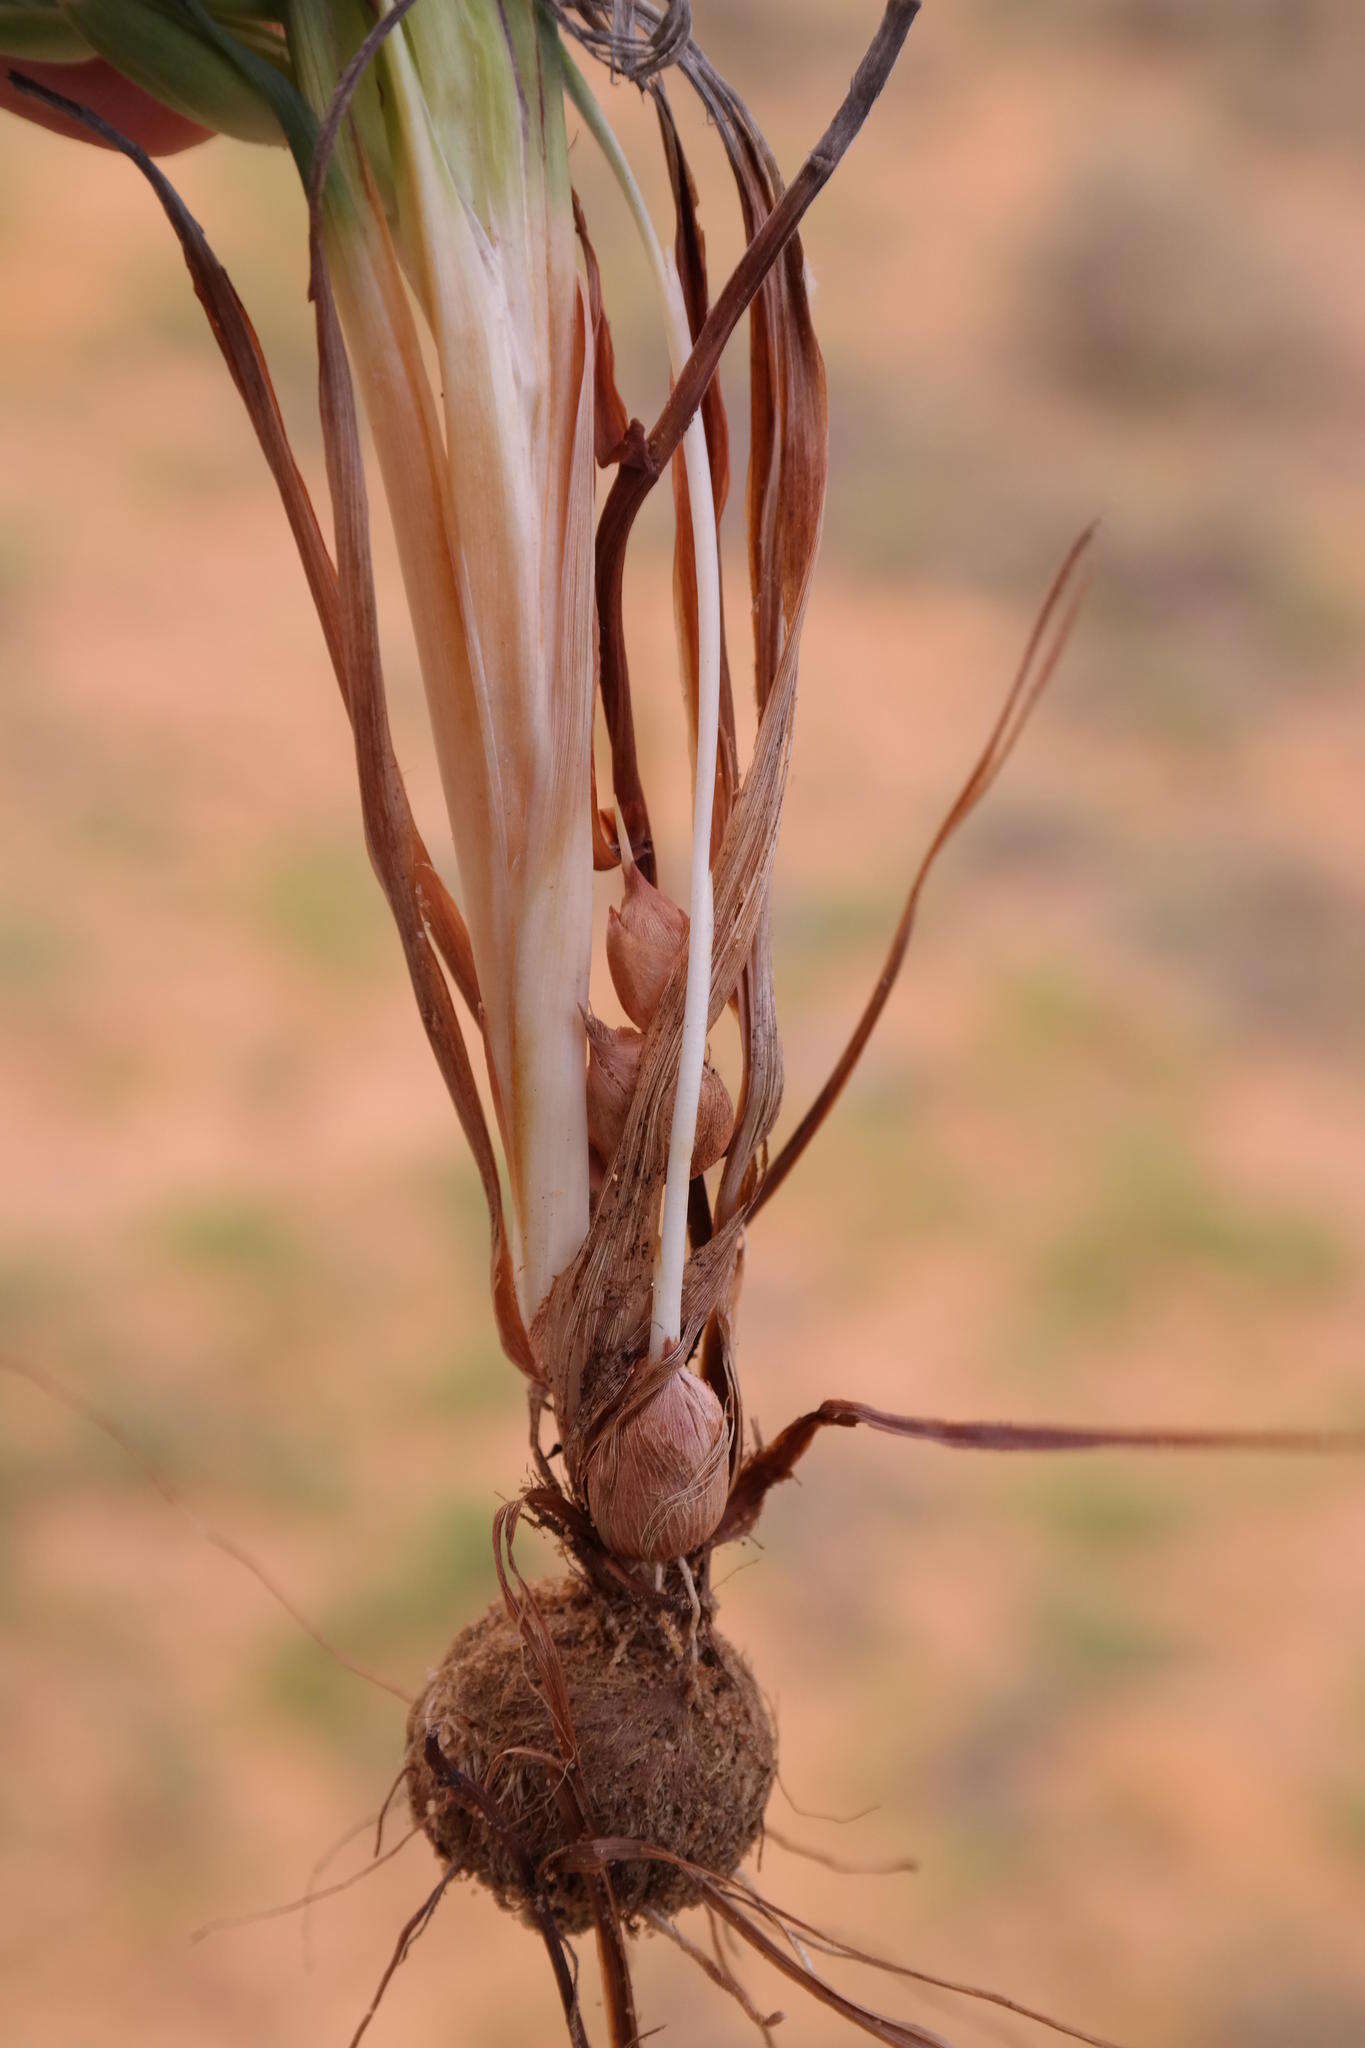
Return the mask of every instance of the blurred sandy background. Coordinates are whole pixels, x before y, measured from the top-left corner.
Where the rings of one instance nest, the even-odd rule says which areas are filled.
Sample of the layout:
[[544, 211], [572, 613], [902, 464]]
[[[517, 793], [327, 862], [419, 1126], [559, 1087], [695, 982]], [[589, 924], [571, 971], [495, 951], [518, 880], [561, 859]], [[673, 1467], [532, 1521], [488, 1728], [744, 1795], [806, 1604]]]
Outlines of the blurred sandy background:
[[[916, 28], [886, 102], [809, 224], [832, 391], [834, 469], [821, 581], [808, 633], [777, 930], [793, 1112], [809, 1098], [869, 986], [910, 867], [975, 750], [1055, 561], [1082, 522], [1105, 516], [1096, 586], [1068, 661], [997, 797], [942, 867], [901, 992], [840, 1114], [752, 1238], [742, 1355], [751, 1409], [767, 1430], [833, 1391], [922, 1412], [1138, 1422], [1343, 1423], [1365, 1417], [1365, 441], [1365, 29], [1353, 0], [939, 0]], [[410, 1684], [493, 1591], [487, 1524], [524, 1466], [522, 1396], [489, 1335], [481, 1209], [361, 850], [345, 726], [281, 517], [157, 209], [125, 166], [7, 123], [0, 130], [0, 1319], [6, 1344], [101, 1404], [203, 1511], [260, 1554], [345, 1647]], [[1120, 2041], [1195, 2048], [1358, 2048], [1365, 2025], [1365, 1475], [1336, 1465], [970, 1459], [841, 1434], [819, 1445], [749, 1551], [720, 1561], [725, 1621], [774, 1694], [791, 1797], [857, 1823], [773, 1819], [843, 1857], [920, 1856], [918, 1877], [840, 1878], [770, 1848], [761, 1877], [778, 1900], [923, 1967], [997, 1986]], [[189, 1945], [195, 1924], [299, 1893], [319, 1852], [379, 1803], [401, 1751], [395, 1704], [332, 1667], [243, 1574], [198, 1542], [91, 1429], [12, 1380], [0, 1383], [0, 2033], [18, 2048], [344, 2043], [434, 1866], [420, 1845], [314, 1916], [310, 1973], [294, 1919]], [[218, 145], [172, 167], [258, 319], [303, 454], [317, 473], [300, 210], [284, 158]], [[462, 1889], [396, 1982], [373, 2042], [498, 2048], [559, 2038], [548, 1972], [530, 1939]], [[698, 1], [697, 23], [793, 169], [836, 101], [876, 10], [807, 0]], [[679, 748], [660, 502], [630, 584], [640, 709], [658, 780]], [[583, 161], [632, 403], [649, 417], [662, 388], [639, 266], [598, 172]], [[680, 2044], [755, 2038], [681, 1959], [648, 1941], [638, 1957], [644, 2018]], [[433, 785], [391, 559], [382, 560], [399, 749], [428, 816]], [[974, 2045], [1040, 2039], [1019, 2023], [865, 1978], [862, 1994]], [[754, 1968], [786, 2048], [839, 2038], [836, 2022]], [[737, 237], [718, 149], [690, 124], [717, 267]], [[730, 519], [732, 648], [745, 655], [737, 504]], [[612, 103], [629, 138], [649, 136], [623, 92]], [[683, 819], [665, 804], [676, 879]]]

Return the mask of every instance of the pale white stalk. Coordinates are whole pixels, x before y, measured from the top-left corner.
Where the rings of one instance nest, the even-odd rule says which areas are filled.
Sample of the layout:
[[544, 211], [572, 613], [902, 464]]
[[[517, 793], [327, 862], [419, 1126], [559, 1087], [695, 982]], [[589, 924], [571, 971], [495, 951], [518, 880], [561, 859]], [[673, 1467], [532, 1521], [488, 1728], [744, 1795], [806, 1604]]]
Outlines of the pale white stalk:
[[[656, 1358], [679, 1339], [689, 1183], [709, 1017], [713, 932], [713, 906], [710, 853], [718, 741], [720, 678], [720, 584], [713, 493], [703, 422], [698, 411], [686, 430], [683, 447], [692, 517], [698, 605], [698, 694], [686, 992], [678, 1080], [670, 1138], [653, 1298], [649, 1355]], [[666, 279], [670, 309], [669, 347], [675, 376], [681, 372], [692, 345], [679, 279], [670, 259]]]
[[[681, 1300], [686, 1248], [687, 1202], [709, 1018], [713, 925], [710, 849], [718, 740], [720, 681], [720, 580], [713, 491], [703, 423], [698, 410], [685, 430], [683, 449], [692, 522], [698, 605], [698, 695], [686, 992], [678, 1080], [668, 1151], [658, 1256], [654, 1278], [649, 1357], [656, 1360], [681, 1335]], [[570, 95], [602, 149], [627, 200], [650, 259], [662, 303], [672, 372], [677, 377], [691, 352], [692, 340], [676, 266], [662, 249], [639, 187], [612, 131], [577, 68], [566, 55], [565, 68]]]

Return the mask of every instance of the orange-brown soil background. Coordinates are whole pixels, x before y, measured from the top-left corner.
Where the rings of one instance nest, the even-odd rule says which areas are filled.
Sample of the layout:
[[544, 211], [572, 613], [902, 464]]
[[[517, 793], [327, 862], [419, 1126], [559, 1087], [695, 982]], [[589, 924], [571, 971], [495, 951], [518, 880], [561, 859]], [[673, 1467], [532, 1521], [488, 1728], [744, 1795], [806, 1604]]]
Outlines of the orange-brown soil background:
[[[807, 244], [831, 382], [833, 472], [821, 578], [810, 622], [776, 905], [791, 1108], [808, 1100], [869, 985], [912, 863], [977, 746], [1055, 561], [1080, 525], [1103, 514], [1094, 588], [1069, 657], [999, 794], [944, 863], [894, 1005], [839, 1115], [753, 1235], [741, 1335], [748, 1404], [766, 1432], [832, 1392], [919, 1412], [1193, 1424], [1358, 1423], [1365, 1407], [1365, 438], [1365, 32], [1355, 0], [978, 0], [926, 9], [883, 106], [811, 219]], [[494, 1591], [488, 1521], [524, 1470], [524, 1404], [490, 1337], [482, 1209], [362, 853], [346, 728], [279, 510], [156, 207], [127, 166], [6, 121], [0, 132], [0, 1317], [4, 1344], [100, 1403], [202, 1510], [263, 1556], [341, 1643], [411, 1686]], [[1187, 2048], [1355, 2048], [1365, 2033], [1365, 1475], [1345, 1463], [991, 1460], [842, 1434], [822, 1441], [748, 1549], [718, 1560], [725, 1621], [772, 1691], [792, 1798], [859, 1821], [774, 1820], [844, 1857], [919, 1856], [917, 1877], [841, 1878], [769, 1848], [760, 1879], [781, 1902], [924, 1967], [997, 1985], [1121, 2040]], [[0, 1386], [0, 2014], [10, 2043], [213, 2048], [344, 2042], [434, 1865], [420, 1843], [313, 1918], [309, 1971], [296, 1919], [189, 1944], [195, 1923], [298, 1893], [319, 1850], [379, 1802], [402, 1742], [398, 1705], [330, 1665], [241, 1572], [196, 1539], [92, 1430], [10, 1380]], [[171, 167], [258, 319], [303, 456], [317, 475], [301, 207], [283, 154], [217, 144]], [[557, 2038], [551, 1979], [532, 1938], [461, 1888], [395, 1985], [373, 2040], [505, 2048]], [[698, 0], [697, 23], [793, 168], [842, 90], [875, 6]], [[630, 577], [638, 705], [675, 887], [683, 874], [684, 782], [662, 491]], [[605, 262], [630, 403], [649, 417], [664, 387], [642, 270], [615, 199], [581, 145], [574, 158]], [[747, 2024], [673, 1952], [650, 1940], [638, 1952], [643, 2014], [676, 2042], [744, 2042]], [[388, 539], [380, 576], [400, 753], [434, 833], [434, 779]], [[973, 2045], [1029, 2039], [1022, 2024], [864, 1979], [866, 1994]], [[688, 118], [716, 268], [736, 253], [736, 218], [715, 140]], [[786, 2048], [832, 2040], [837, 2023], [754, 1969]], [[747, 654], [738, 497], [726, 527], [736, 667]], [[622, 89], [612, 103], [664, 207], [648, 122]]]

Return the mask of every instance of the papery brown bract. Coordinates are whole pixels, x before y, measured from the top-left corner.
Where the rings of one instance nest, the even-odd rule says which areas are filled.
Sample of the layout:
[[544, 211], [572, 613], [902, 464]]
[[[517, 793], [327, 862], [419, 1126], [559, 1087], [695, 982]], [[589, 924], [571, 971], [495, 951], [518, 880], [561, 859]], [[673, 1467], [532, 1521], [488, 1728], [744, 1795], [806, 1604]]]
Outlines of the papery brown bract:
[[685, 1368], [678, 1368], [643, 1404], [609, 1426], [592, 1453], [585, 1478], [589, 1512], [606, 1547], [621, 1558], [658, 1563], [690, 1554], [708, 1541], [724, 1515], [729, 1486], [729, 1442], [723, 1410], [713, 1390]]
[[[589, 1137], [593, 1151], [604, 1165], [610, 1163], [625, 1132], [645, 1041], [642, 1033], [630, 1027], [610, 1027], [589, 1013], [586, 1024], [589, 1048], [587, 1087]], [[723, 1157], [733, 1127], [734, 1112], [727, 1088], [710, 1063], [704, 1066], [691, 1166], [692, 1175], [701, 1174]]]
[[631, 1022], [642, 1029], [651, 1021], [687, 936], [688, 920], [684, 911], [646, 878], [633, 862], [625, 872], [621, 907], [608, 910], [606, 938], [607, 962], [616, 993]]

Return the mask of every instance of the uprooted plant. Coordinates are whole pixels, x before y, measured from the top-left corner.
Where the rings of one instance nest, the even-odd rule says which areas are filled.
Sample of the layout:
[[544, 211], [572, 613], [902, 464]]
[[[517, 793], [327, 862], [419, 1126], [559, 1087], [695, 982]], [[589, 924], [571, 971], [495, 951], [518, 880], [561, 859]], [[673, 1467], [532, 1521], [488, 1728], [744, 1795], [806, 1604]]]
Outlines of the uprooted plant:
[[[280, 492], [353, 729], [367, 847], [397, 925], [420, 1014], [488, 1198], [493, 1306], [503, 1347], [528, 1386], [533, 1475], [493, 1525], [502, 1604], [460, 1632], [409, 1715], [404, 1773], [413, 1814], [445, 1866], [439, 1884], [403, 1932], [386, 1982], [455, 1876], [472, 1875], [543, 1937], [573, 2042], [587, 2042], [568, 1937], [596, 1931], [611, 2041], [638, 2039], [626, 1939], [646, 1927], [668, 1934], [768, 2032], [721, 1950], [705, 1955], [672, 1922], [695, 1904], [837, 2013], [887, 2043], [934, 2043], [936, 2034], [853, 2002], [814, 1967], [820, 1952], [918, 1977], [830, 1940], [736, 1874], [761, 1830], [777, 1764], [773, 1723], [748, 1664], [717, 1630], [710, 1567], [717, 1547], [745, 1537], [821, 1428], [861, 1426], [958, 1449], [1341, 1449], [1341, 1437], [967, 1423], [889, 1415], [839, 1395], [760, 1446], [746, 1440], [734, 1320], [746, 1234], [834, 1106], [887, 1002], [937, 855], [990, 789], [1067, 642], [1090, 535], [1078, 539], [1057, 572], [994, 730], [919, 866], [877, 985], [826, 1085], [777, 1153], [768, 1150], [783, 1091], [769, 923], [773, 868], [826, 477], [826, 394], [797, 227], [874, 106], [919, 8], [892, 0], [838, 111], [788, 187], [744, 104], [697, 47], [687, 0], [82, 0], [24, 0], [0, 12], [0, 40], [17, 58], [0, 91], [7, 105], [124, 153], [152, 183]], [[248, 318], [198, 226], [152, 159], [215, 131], [289, 142], [309, 197], [310, 262], [333, 547], [319, 527]], [[626, 549], [641, 504], [667, 471], [673, 480], [679, 653], [692, 765], [691, 880], [686, 908], [662, 893], [636, 743], [622, 608]], [[400, 554], [459, 875], [458, 908], [416, 828], [389, 736], [354, 378], [367, 414]], [[648, 432], [620, 397], [595, 247], [568, 174], [567, 107], [605, 154], [655, 282], [672, 395]], [[717, 366], [748, 315], [750, 454], [746, 505], [757, 737], [740, 762], [717, 537], [731, 476]], [[692, 174], [668, 95], [676, 73], [716, 128], [739, 195], [746, 249], [713, 300]], [[637, 183], [570, 45], [652, 101], [676, 215], [671, 253], [662, 248]], [[626, 1024], [610, 1026], [589, 1005], [593, 874], [620, 874], [606, 963]], [[528, 1587], [512, 1556], [522, 1518], [554, 1535], [569, 1575]], [[741, 1081], [734, 1103], [707, 1054], [710, 1032], [736, 1031]], [[610, 744], [610, 805], [600, 804], [591, 737], [598, 695]], [[486, 1121], [456, 997], [481, 1044], [494, 1122]], [[611, 479], [595, 519], [596, 471]]]

